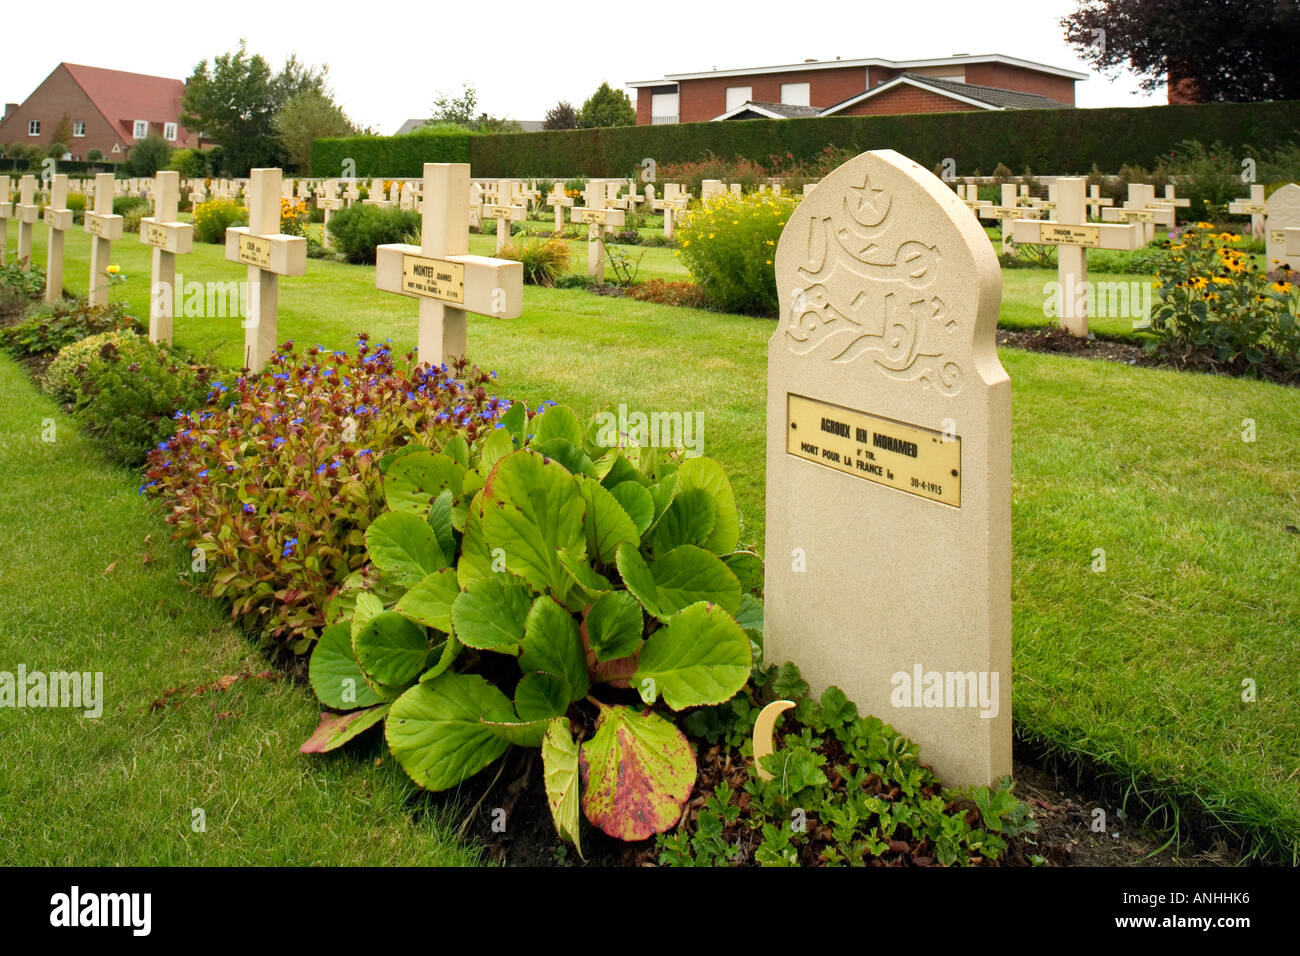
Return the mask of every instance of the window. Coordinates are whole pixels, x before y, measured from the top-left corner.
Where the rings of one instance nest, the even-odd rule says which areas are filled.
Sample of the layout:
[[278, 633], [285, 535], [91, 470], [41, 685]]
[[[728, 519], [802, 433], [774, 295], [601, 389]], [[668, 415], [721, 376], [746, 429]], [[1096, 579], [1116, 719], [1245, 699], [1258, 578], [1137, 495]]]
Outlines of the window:
[[148, 130], [149, 126], [148, 121], [140, 120], [134, 121], [133, 136], [137, 140], [146, 138], [148, 135]]
[[652, 111], [652, 125], [674, 124], [679, 121], [679, 95], [676, 91], [669, 93], [652, 93]]
[[164, 138], [169, 141], [175, 141], [177, 138], [177, 123], [166, 123], [164, 126]]
[[73, 137], [85, 137], [85, 121], [74, 121], [73, 126]]
[[28, 136], [38, 136], [40, 133], [40, 124], [39, 120], [30, 120], [28, 126]]
[[729, 112], [741, 106], [752, 99], [752, 87], [746, 86], [744, 87], [730, 87], [726, 88], [726, 103], [725, 110]]
[[810, 106], [810, 83], [785, 83], [781, 85], [781, 95], [780, 102], [785, 105]]

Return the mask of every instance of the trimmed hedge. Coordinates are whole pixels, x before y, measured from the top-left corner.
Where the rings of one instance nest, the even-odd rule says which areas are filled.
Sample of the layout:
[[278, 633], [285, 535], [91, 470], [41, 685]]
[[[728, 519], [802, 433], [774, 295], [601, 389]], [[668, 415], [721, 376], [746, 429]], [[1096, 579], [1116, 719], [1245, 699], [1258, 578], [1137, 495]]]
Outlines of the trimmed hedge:
[[798, 159], [811, 159], [828, 144], [858, 151], [891, 147], [930, 169], [947, 157], [955, 158], [959, 174], [991, 174], [1000, 161], [1019, 173], [1027, 167], [1044, 174], [1087, 173], [1095, 162], [1103, 171], [1115, 172], [1125, 163], [1149, 167], [1184, 139], [1266, 150], [1300, 138], [1300, 101], [1263, 103], [1222, 103], [1156, 107], [951, 113], [733, 121], [475, 136], [468, 148], [475, 177], [567, 176], [577, 174], [600, 177], [629, 176], [647, 156], [660, 163], [696, 161], [711, 152], [722, 159], [748, 158], [761, 161], [790, 152]]
[[446, 132], [416, 133], [387, 137], [361, 136], [317, 139], [312, 144], [311, 167], [313, 176], [342, 175], [344, 160], [351, 159], [355, 164], [355, 177], [417, 177], [423, 174], [423, 164], [427, 162], [460, 163], [471, 162], [470, 132]]

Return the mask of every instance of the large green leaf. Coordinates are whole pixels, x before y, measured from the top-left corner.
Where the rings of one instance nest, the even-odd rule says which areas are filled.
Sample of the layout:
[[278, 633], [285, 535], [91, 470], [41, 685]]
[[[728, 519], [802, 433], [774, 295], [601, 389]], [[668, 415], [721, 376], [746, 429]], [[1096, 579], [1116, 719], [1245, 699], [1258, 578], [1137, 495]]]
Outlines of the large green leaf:
[[586, 696], [589, 688], [589, 676], [577, 623], [569, 612], [546, 594], [537, 598], [528, 612], [519, 663], [525, 673], [536, 671], [550, 674], [563, 678], [568, 684], [570, 700], [577, 700]]
[[717, 515], [712, 531], [702, 546], [717, 554], [726, 554], [735, 551], [739, 538], [739, 520], [736, 508], [734, 494], [724, 469], [719, 463], [709, 458], [697, 457], [685, 459], [677, 470], [677, 486], [679, 495], [684, 490], [697, 488], [706, 491], [712, 499]]
[[544, 781], [548, 802], [557, 831], [561, 838], [571, 840], [581, 858], [579, 826], [579, 750], [566, 719], [556, 718], [551, 721], [542, 743]]
[[589, 457], [581, 448], [562, 438], [554, 438], [540, 444], [534, 443], [529, 447], [536, 452], [563, 465], [573, 475], [583, 475], [595, 478], [597, 474], [594, 464]]
[[662, 555], [682, 545], [702, 545], [708, 540], [717, 518], [716, 509], [708, 492], [697, 488], [679, 490], [659, 521], [655, 525], [651, 540], [654, 553]]
[[739, 610], [735, 616], [736, 624], [746, 631], [754, 630], [761, 635], [764, 627], [764, 610], [762, 602], [751, 594], [743, 594]]
[[636, 526], [638, 534], [643, 534], [652, 524], [655, 512], [653, 499], [646, 488], [634, 481], [624, 481], [610, 488], [610, 492]]
[[587, 611], [584, 622], [588, 642], [598, 661], [604, 662], [630, 656], [640, 647], [644, 621], [642, 607], [633, 595], [625, 591], [614, 591], [599, 597]]
[[618, 549], [617, 566], [627, 588], [642, 604], [649, 613], [663, 621], [682, 609], [702, 601], [720, 605], [730, 615], [739, 609], [741, 590], [736, 577], [716, 555], [699, 547], [684, 545], [670, 551], [649, 565], [634, 547], [624, 544]]
[[[372, 522], [365, 532], [365, 539], [371, 560], [387, 578], [410, 587], [428, 575], [446, 566], [447, 562], [433, 529], [420, 517], [409, 512], [391, 511], [381, 515]], [[404, 461], [417, 456], [408, 456]]]
[[628, 459], [621, 448], [615, 448], [601, 458], [596, 464], [597, 474], [601, 476], [602, 484], [611, 489], [623, 483], [630, 482], [643, 486], [648, 485], [649, 481]]
[[375, 684], [391, 687], [400, 687], [415, 679], [424, 668], [429, 652], [429, 643], [424, 627], [392, 611], [384, 611], [369, 620], [352, 641], [354, 651], [364, 674]]
[[640, 715], [628, 707], [602, 707], [593, 736], [581, 745], [579, 762], [584, 788], [580, 803], [588, 820], [608, 835], [626, 841], [641, 840], [672, 828], [678, 821], [696, 781], [696, 762], [688, 741], [673, 724], [651, 711]]
[[529, 721], [523, 720], [513, 716], [507, 716], [497, 719], [483, 718], [483, 725], [512, 744], [524, 747], [540, 747], [552, 716]]
[[379, 698], [365, 681], [353, 650], [349, 623], [345, 621], [330, 626], [322, 632], [313, 651], [309, 666], [309, 678], [313, 689], [320, 701], [328, 707], [339, 710], [369, 707], [379, 702]]
[[641, 650], [638, 668], [632, 678], [633, 685], [639, 689], [648, 704], [659, 694], [672, 710], [725, 702], [744, 687], [749, 677], [751, 662], [750, 642], [745, 633], [724, 609], [701, 602], [679, 612], [670, 619], [667, 626], [659, 629], [649, 636]]
[[502, 458], [489, 475], [483, 494], [483, 534], [488, 545], [504, 549], [508, 569], [523, 577], [538, 591], [549, 590], [561, 600], [570, 588], [569, 576], [561, 563], [558, 551], [566, 548], [578, 555], [585, 546], [583, 523], [584, 504], [575, 479], [560, 465], [528, 451], [519, 451]]
[[512, 435], [506, 428], [492, 431], [482, 443], [479, 450], [479, 459], [477, 470], [481, 476], [486, 477], [501, 458], [513, 452], [517, 447]]
[[343, 714], [324, 713], [318, 726], [312, 735], [300, 748], [301, 753], [322, 753], [331, 751], [341, 746], [377, 724], [388, 712], [390, 705], [385, 703], [376, 705], [366, 709]]
[[467, 440], [463, 434], [457, 433], [450, 438], [442, 449], [443, 453], [468, 470], [469, 462], [469, 448]]
[[414, 685], [393, 704], [386, 725], [386, 737], [392, 754], [409, 776], [420, 786], [430, 790], [442, 790], [457, 785], [480, 771], [506, 752], [510, 743], [485, 723], [484, 719], [513, 720], [513, 711], [509, 699], [480, 676], [459, 674], [448, 671], [431, 681]]
[[608, 564], [613, 563], [619, 545], [625, 542], [635, 545], [640, 542], [640, 533], [636, 525], [611, 492], [593, 478], [583, 477], [578, 479], [580, 493], [585, 504], [584, 527], [587, 544], [587, 552], [593, 561]]
[[569, 682], [560, 676], [534, 671], [524, 675], [516, 686], [515, 695], [515, 705], [516, 711], [521, 719], [527, 721], [546, 719], [564, 714], [571, 703]]
[[492, 553], [483, 535], [481, 505], [482, 491], [475, 495], [467, 511], [463, 537], [461, 543], [461, 553], [456, 569], [459, 585], [463, 589], [494, 575]]
[[456, 557], [456, 546], [454, 532], [454, 518], [453, 513], [454, 501], [451, 489], [444, 489], [433, 501], [426, 519], [428, 524], [434, 531], [436, 539], [449, 565], [453, 567]]
[[384, 494], [389, 510], [409, 512], [421, 517], [426, 516], [435, 498], [445, 489], [450, 490], [453, 496], [459, 495], [466, 468], [445, 454], [421, 451], [402, 456], [391, 465], [383, 481]]
[[384, 610], [384, 605], [381, 599], [374, 592], [358, 592], [350, 624], [350, 638], [353, 642], [370, 620]]
[[451, 607], [461, 592], [455, 570], [451, 568], [444, 568], [427, 576], [403, 595], [394, 608], [397, 613], [411, 620], [446, 633], [451, 630]]
[[764, 578], [764, 568], [762, 560], [756, 553], [748, 551], [741, 551], [723, 556], [723, 560], [737, 577], [744, 591], [749, 591], [762, 585]]
[[520, 401], [514, 401], [499, 420], [500, 430], [507, 430], [518, 443], [517, 447], [521, 447], [525, 439], [525, 429], [528, 421], [526, 404]]
[[529, 426], [533, 436], [530, 445], [538, 446], [555, 439], [562, 439], [581, 449], [584, 435], [584, 431], [574, 411], [566, 406], [554, 405], [533, 418]]
[[559, 553], [562, 565], [587, 599], [592, 600], [612, 590], [614, 586], [606, 577], [593, 569], [583, 555], [574, 556], [566, 550]]
[[528, 587], [507, 573], [499, 573], [477, 582], [457, 596], [452, 607], [452, 622], [459, 640], [469, 647], [517, 656], [525, 633], [525, 627], [533, 597]]
[[431, 681], [447, 670], [454, 661], [462, 645], [453, 631], [448, 634], [442, 646], [438, 661], [418, 678], [421, 683]]

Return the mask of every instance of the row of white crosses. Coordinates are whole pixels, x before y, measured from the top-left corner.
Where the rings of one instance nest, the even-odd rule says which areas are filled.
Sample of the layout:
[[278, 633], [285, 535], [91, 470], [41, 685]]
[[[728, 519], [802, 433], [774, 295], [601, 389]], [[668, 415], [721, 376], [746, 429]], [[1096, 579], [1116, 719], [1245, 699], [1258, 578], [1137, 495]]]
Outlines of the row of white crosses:
[[1249, 215], [1251, 219], [1251, 235], [1257, 238], [1263, 237], [1265, 228], [1265, 217], [1267, 213], [1267, 207], [1265, 199], [1265, 188], [1261, 185], [1251, 185], [1249, 198], [1231, 201], [1227, 207], [1229, 213], [1235, 215]]
[[605, 247], [604, 240], [612, 228], [623, 226], [626, 221], [625, 210], [606, 207], [606, 184], [599, 181], [589, 181], [583, 195], [584, 206], [573, 206], [570, 211], [570, 219], [574, 224], [584, 223], [588, 225], [588, 241], [587, 274], [599, 282], [604, 280]]

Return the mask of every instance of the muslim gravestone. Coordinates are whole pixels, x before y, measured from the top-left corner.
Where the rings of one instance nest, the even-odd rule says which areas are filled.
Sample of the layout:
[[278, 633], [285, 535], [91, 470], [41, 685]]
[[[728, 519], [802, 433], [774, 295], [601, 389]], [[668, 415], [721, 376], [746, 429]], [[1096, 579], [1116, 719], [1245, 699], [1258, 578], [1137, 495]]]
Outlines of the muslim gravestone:
[[922, 758], [952, 784], [990, 784], [1011, 771], [1011, 601], [1010, 384], [994, 349], [1002, 280], [993, 247], [960, 198], [928, 170], [890, 149], [856, 156], [821, 181], [791, 216], [778, 244], [775, 266], [783, 313], [768, 348], [766, 602], [765, 653], [771, 661], [795, 660], [816, 692], [836, 684], [865, 712], [876, 715], [922, 744]]

